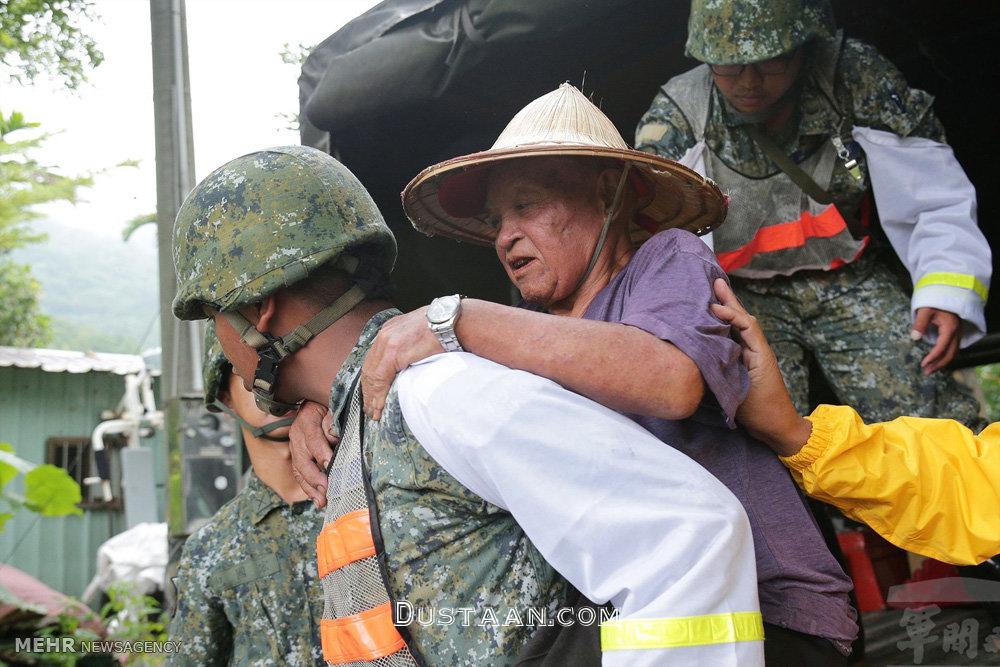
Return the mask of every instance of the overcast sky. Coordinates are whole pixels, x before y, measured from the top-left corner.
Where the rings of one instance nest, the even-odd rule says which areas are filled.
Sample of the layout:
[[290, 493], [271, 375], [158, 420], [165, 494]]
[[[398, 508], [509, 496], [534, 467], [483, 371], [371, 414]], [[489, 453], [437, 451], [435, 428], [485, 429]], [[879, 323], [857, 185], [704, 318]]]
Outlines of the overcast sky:
[[[106, 59], [90, 76], [90, 82], [73, 94], [44, 79], [31, 87], [2, 86], [1, 109], [18, 110], [50, 132], [58, 132], [36, 156], [44, 163], [58, 166], [66, 173], [93, 172], [129, 159], [141, 160], [139, 169], [115, 169], [99, 177], [94, 187], [82, 193], [87, 202], [75, 207], [57, 204], [42, 209], [47, 216], [116, 235], [129, 218], [155, 210], [155, 179], [149, 8], [148, 0], [96, 0], [96, 9], [102, 20], [91, 31]], [[247, 151], [273, 145], [298, 143], [298, 134], [283, 127], [287, 124], [275, 115], [297, 111], [297, 67], [283, 63], [279, 55], [285, 43], [314, 45], [375, 4], [379, 0], [186, 0], [196, 173], [199, 179], [224, 162]]]

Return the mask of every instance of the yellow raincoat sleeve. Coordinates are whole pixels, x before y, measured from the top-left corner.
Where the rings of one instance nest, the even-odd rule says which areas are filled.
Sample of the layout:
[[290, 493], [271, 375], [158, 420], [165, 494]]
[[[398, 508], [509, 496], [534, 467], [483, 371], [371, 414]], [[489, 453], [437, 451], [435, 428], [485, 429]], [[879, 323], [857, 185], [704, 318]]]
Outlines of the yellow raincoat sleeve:
[[812, 434], [804, 448], [794, 456], [781, 458], [801, 488], [809, 495], [840, 509], [845, 515], [869, 525], [888, 541], [906, 550], [954, 564], [975, 564], [1000, 553], [1000, 423], [994, 423], [978, 436], [954, 420], [902, 417], [890, 422], [867, 425], [851, 407], [821, 405], [808, 418], [812, 424]]

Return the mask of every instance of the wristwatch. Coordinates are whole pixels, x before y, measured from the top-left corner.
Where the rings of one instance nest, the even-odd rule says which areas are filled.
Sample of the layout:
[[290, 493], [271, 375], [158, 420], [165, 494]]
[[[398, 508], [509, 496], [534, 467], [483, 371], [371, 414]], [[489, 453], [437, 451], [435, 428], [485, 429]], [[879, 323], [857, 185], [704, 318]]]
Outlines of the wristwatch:
[[434, 299], [429, 306], [426, 314], [428, 325], [446, 352], [463, 351], [454, 330], [455, 324], [461, 312], [461, 303], [462, 295], [456, 294]]

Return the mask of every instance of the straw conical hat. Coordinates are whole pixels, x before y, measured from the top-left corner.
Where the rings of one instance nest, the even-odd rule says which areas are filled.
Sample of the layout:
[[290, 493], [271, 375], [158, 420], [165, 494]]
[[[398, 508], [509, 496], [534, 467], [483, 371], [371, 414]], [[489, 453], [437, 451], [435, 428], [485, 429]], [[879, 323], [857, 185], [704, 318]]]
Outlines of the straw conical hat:
[[487, 223], [484, 211], [488, 168], [501, 161], [529, 157], [554, 156], [588, 156], [618, 160], [641, 172], [656, 188], [651, 201], [640, 213], [638, 222], [631, 231], [634, 240], [640, 241], [663, 229], [683, 228], [699, 234], [707, 233], [725, 221], [727, 199], [713, 182], [672, 160], [630, 149], [609, 119], [575, 87], [565, 82], [558, 89], [531, 102], [515, 115], [490, 149], [448, 160], [424, 169], [407, 185], [402, 194], [403, 207], [415, 228], [428, 235], [440, 235], [491, 246], [497, 230]]

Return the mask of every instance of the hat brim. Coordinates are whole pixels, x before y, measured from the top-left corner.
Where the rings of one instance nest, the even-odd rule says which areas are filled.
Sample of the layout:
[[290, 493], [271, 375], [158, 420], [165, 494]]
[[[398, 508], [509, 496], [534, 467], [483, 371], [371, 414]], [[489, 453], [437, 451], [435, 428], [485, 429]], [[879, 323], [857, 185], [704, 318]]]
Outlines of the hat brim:
[[554, 144], [527, 146], [498, 150], [489, 150], [451, 159], [426, 168], [410, 181], [402, 193], [403, 208], [415, 228], [428, 236], [439, 235], [482, 245], [492, 245], [497, 231], [487, 222], [483, 208], [489, 168], [501, 162], [530, 157], [576, 156], [612, 159], [629, 164], [647, 178], [654, 190], [651, 200], [640, 212], [639, 219], [630, 231], [634, 241], [639, 242], [660, 231], [671, 228], [682, 228], [700, 235], [715, 229], [725, 220], [729, 200], [711, 180], [678, 163], [656, 155], [632, 150], [586, 145]]

